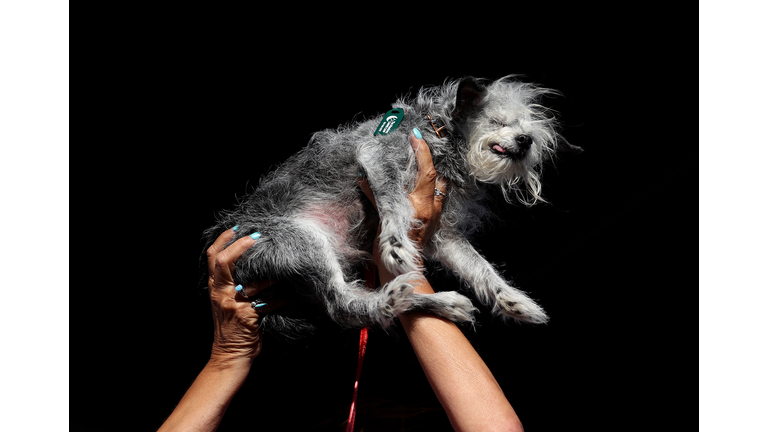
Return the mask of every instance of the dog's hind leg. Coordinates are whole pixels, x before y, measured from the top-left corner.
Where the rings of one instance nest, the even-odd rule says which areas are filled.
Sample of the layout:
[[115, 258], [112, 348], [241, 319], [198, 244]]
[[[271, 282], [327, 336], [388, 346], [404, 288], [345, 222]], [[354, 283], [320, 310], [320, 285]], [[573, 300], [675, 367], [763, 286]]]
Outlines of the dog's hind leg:
[[546, 323], [548, 318], [544, 310], [525, 294], [505, 281], [488, 261], [464, 238], [456, 233], [441, 233], [442, 240], [437, 244], [430, 245], [429, 250], [434, 258], [442, 263], [456, 274], [473, 289], [478, 299], [484, 304], [492, 306], [493, 313], [505, 319], [535, 323]]
[[260, 241], [254, 245], [245, 265], [255, 268], [265, 265], [264, 274], [298, 275], [314, 285], [316, 292], [322, 300], [331, 319], [343, 326], [356, 328], [368, 326], [387, 328], [397, 315], [409, 309], [414, 288], [409, 284], [392, 284], [381, 290], [373, 291], [366, 289], [361, 281], [350, 280], [345, 276], [344, 269], [337, 254], [339, 239], [335, 239], [321, 227], [310, 221], [299, 219], [290, 220], [286, 219], [281, 226], [266, 230]]
[[[460, 323], [465, 322], [474, 322], [473, 314], [478, 310], [472, 304], [471, 300], [464, 296], [454, 291], [444, 291], [431, 294], [414, 294], [410, 311], [419, 311], [428, 312], [449, 320]], [[389, 283], [396, 283], [401, 278], [412, 281], [412, 277], [407, 274], [397, 278]]]

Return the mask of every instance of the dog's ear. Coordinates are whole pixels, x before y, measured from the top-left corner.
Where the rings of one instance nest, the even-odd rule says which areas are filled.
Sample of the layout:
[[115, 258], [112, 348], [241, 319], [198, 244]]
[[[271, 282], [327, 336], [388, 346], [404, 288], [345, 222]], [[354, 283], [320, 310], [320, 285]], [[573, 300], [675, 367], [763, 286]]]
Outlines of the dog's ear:
[[486, 89], [479, 81], [472, 77], [466, 77], [459, 83], [457, 92], [455, 108], [451, 115], [454, 120], [463, 120], [479, 109], [486, 95]]

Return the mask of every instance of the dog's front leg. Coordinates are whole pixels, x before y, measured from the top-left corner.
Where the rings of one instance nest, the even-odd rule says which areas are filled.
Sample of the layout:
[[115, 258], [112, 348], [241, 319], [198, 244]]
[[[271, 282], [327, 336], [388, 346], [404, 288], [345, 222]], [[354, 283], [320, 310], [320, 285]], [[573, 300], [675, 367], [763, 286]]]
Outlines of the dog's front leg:
[[428, 249], [430, 255], [451, 270], [473, 289], [477, 297], [483, 304], [492, 305], [494, 314], [498, 315], [505, 319], [511, 318], [520, 321], [535, 323], [544, 323], [549, 319], [543, 309], [539, 306], [524, 293], [511, 285], [501, 277], [494, 267], [458, 232], [450, 232], [444, 230], [437, 236], [433, 237], [433, 242]]
[[405, 171], [408, 159], [405, 155], [412, 150], [408, 147], [399, 148], [373, 143], [375, 144], [361, 146], [359, 153], [359, 162], [365, 174], [375, 198], [380, 219], [381, 231], [379, 238], [379, 247], [381, 255], [381, 261], [388, 270], [394, 274], [399, 274], [422, 271], [418, 258], [421, 253], [418, 248], [408, 236], [409, 231], [414, 223], [414, 210], [405, 190]]
[[[406, 166], [414, 162], [413, 153], [409, 147], [399, 148], [390, 141], [391, 148], [384, 145], [372, 146], [361, 146], [360, 156], [359, 160], [375, 198], [380, 218], [381, 230], [379, 241], [380, 260], [391, 273], [400, 275], [386, 285], [383, 290], [396, 292], [406, 287], [412, 287], [412, 282], [424, 276], [419, 258], [421, 252], [415, 243], [409, 238], [408, 234], [413, 225], [418, 222], [414, 219], [414, 209], [406, 191]], [[469, 299], [457, 292], [448, 291], [427, 295], [413, 294], [409, 310], [429, 312], [456, 322], [474, 322], [473, 314], [476, 310]], [[410, 159], [402, 155], [411, 155]]]

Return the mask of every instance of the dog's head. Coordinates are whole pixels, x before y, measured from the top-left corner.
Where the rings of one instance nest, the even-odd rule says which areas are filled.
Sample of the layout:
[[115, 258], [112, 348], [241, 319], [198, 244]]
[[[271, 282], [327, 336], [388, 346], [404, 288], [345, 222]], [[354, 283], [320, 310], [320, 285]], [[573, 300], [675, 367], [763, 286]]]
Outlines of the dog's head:
[[560, 137], [556, 130], [557, 125], [551, 110], [539, 105], [540, 97], [557, 92], [513, 80], [508, 77], [486, 84], [470, 76], [457, 83], [455, 105], [451, 115], [453, 123], [468, 142], [467, 157], [470, 175], [479, 181], [501, 185], [506, 201], [512, 201], [512, 194], [525, 205], [532, 205], [542, 200], [540, 177], [543, 162], [553, 156]]

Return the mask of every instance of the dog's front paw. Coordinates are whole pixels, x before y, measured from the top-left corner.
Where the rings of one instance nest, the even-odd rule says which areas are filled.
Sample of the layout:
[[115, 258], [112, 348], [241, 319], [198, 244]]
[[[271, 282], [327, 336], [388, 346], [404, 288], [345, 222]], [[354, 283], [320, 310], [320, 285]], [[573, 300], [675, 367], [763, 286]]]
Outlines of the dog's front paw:
[[504, 290], [497, 294], [492, 312], [506, 319], [511, 318], [515, 320], [537, 324], [545, 323], [548, 321], [548, 317], [542, 308], [520, 291], [512, 289]]
[[380, 239], [380, 247], [381, 261], [390, 273], [399, 274], [411, 272], [420, 270], [417, 260], [419, 252], [410, 240], [406, 239], [402, 241], [395, 236], [383, 236]]

